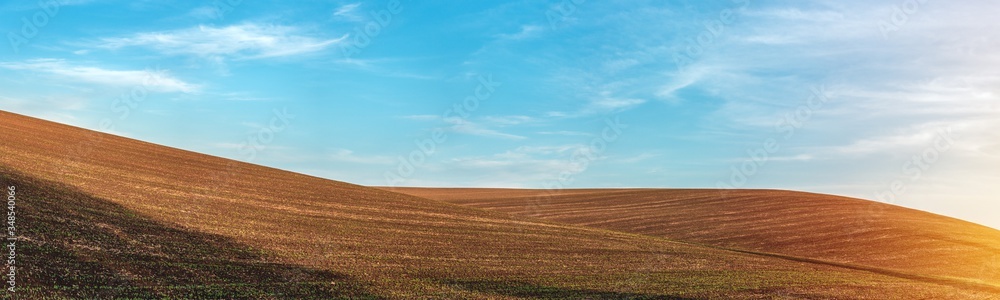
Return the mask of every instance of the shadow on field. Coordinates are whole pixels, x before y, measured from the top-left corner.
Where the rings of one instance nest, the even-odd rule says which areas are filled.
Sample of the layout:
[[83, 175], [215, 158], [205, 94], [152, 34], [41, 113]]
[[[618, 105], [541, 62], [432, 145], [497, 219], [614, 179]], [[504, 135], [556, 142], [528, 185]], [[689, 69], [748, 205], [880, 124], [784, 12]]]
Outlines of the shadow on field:
[[541, 286], [530, 283], [506, 281], [472, 280], [449, 280], [442, 283], [463, 289], [468, 291], [501, 296], [523, 297], [537, 299], [688, 299], [677, 297], [636, 293], [570, 289], [557, 287]]
[[[20, 239], [17, 244], [17, 297], [25, 299], [78, 298], [96, 299], [119, 298], [174, 298], [179, 299], [234, 298], [377, 298], [365, 292], [365, 286], [347, 276], [327, 271], [271, 262], [273, 258], [260, 251], [238, 243], [223, 236], [201, 233], [155, 222], [108, 201], [90, 196], [72, 187], [23, 175], [0, 166], [0, 180], [6, 196], [7, 185], [15, 185], [17, 194], [16, 217]], [[3, 256], [6, 263], [7, 252], [4, 248]]]

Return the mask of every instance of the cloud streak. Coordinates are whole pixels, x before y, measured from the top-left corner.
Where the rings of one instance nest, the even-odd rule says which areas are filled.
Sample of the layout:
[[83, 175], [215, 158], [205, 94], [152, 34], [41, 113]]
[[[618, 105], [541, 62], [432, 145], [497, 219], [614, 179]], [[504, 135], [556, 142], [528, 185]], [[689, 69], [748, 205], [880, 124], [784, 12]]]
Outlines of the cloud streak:
[[172, 92], [193, 93], [199, 90], [200, 86], [186, 82], [171, 76], [164, 71], [154, 70], [116, 70], [90, 66], [73, 65], [61, 59], [34, 59], [21, 62], [6, 62], [0, 63], [0, 68], [29, 72], [42, 73], [74, 81], [109, 86], [127, 87], [132, 86], [143, 86], [157, 92]]
[[100, 48], [115, 50], [133, 47], [144, 48], [168, 55], [184, 55], [204, 57], [224, 57], [232, 59], [257, 59], [296, 56], [320, 52], [345, 40], [349, 35], [345, 34], [337, 38], [327, 39], [305, 35], [302, 30], [297, 27], [248, 23], [223, 27], [201, 26], [177, 30], [139, 33], [125, 37], [101, 38], [96, 46]]
[[361, 6], [361, 3], [352, 3], [346, 4], [341, 6], [333, 12], [333, 16], [337, 17], [351, 21], [360, 21], [364, 19], [361, 16], [357, 14], [357, 8]]
[[352, 163], [363, 164], [390, 165], [396, 162], [394, 158], [388, 156], [366, 155], [359, 155], [348, 149], [336, 149], [327, 157], [332, 161]]
[[451, 131], [464, 134], [488, 137], [517, 140], [527, 139], [526, 137], [502, 132], [488, 128], [478, 123], [473, 122], [469, 120], [458, 118], [446, 118], [444, 121], [452, 125], [449, 128]]

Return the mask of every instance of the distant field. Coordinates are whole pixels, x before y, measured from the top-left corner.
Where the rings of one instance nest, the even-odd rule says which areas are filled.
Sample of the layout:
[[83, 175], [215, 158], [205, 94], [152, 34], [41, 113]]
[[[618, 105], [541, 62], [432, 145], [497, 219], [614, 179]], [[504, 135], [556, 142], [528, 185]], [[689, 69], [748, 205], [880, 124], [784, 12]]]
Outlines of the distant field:
[[[524, 203], [500, 204], [509, 201], [488, 192], [478, 203], [460, 195], [447, 199], [462, 205], [303, 175], [89, 131], [0, 111], [0, 184], [19, 188], [18, 214], [21, 218], [19, 297], [24, 298], [384, 298], [517, 299], [521, 298], [744, 299], [778, 298], [945, 299], [989, 299], [1000, 295], [987, 284], [965, 284], [967, 277], [951, 280], [886, 273], [814, 261], [727, 249], [675, 240], [771, 251], [767, 241], [738, 235], [740, 225], [747, 234], [804, 225], [779, 212], [785, 207], [760, 205], [754, 215], [711, 217], [712, 202], [741, 201], [749, 196], [733, 195], [703, 202], [704, 208], [687, 207], [688, 214], [700, 213], [706, 218], [700, 224], [693, 215], [663, 224], [667, 217], [642, 222], [643, 214], [631, 212], [646, 202], [622, 203], [614, 214], [602, 207], [600, 194], [585, 193], [532, 206], [530, 213]], [[975, 225], [935, 219], [941, 217], [914, 213], [912, 222], [932, 222], [953, 233]], [[660, 199], [661, 206], [670, 204], [658, 191], [629, 191], [628, 199]], [[969, 230], [973, 238], [995, 238], [995, 232], [987, 229]], [[910, 236], [893, 236], [898, 239], [937, 233], [913, 226]], [[668, 227], [686, 227], [687, 236], [670, 236]], [[827, 227], [816, 227], [813, 234], [831, 236]], [[803, 236], [795, 250], [809, 251]], [[562, 202], [567, 205], [562, 210], [546, 212]], [[741, 224], [726, 225], [726, 220], [743, 220]], [[950, 236], [953, 240], [968, 241], [964, 236]], [[712, 237], [711, 231], [732, 233]]]
[[955, 278], [1000, 288], [1000, 231], [987, 227], [948, 217], [871, 201], [811, 193], [775, 190], [621, 189], [594, 189], [564, 190], [554, 194], [540, 190], [434, 188], [393, 188], [398, 192], [470, 206], [565, 223], [641, 234], [728, 248], [791, 255], [916, 274]]

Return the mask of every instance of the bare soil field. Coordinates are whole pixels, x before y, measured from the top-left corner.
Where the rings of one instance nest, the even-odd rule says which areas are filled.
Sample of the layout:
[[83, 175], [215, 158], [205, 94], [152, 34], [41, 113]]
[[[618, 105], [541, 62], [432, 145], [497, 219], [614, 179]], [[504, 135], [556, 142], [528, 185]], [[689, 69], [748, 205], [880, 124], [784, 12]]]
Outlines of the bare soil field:
[[437, 200], [559, 222], [667, 238], [673, 240], [758, 252], [765, 252], [910, 273], [954, 278], [997, 286], [1000, 282], [1000, 231], [973, 223], [930, 213], [877, 202], [822, 194], [777, 190], [646, 189], [571, 189], [552, 193], [541, 190], [434, 188], [396, 188], [391, 190]]
[[[319, 178], [196, 153], [8, 113], [0, 111], [0, 184], [18, 188], [18, 292], [2, 294], [11, 298], [257, 298], [518, 299], [522, 298], [741, 299], [784, 298], [903, 299], [988, 299], [1000, 296], [993, 286], [935, 277], [893, 273], [673, 240], [712, 241], [644, 233], [630, 229], [611, 230], [608, 220], [561, 219], [545, 215], [544, 208], [527, 216], [480, 208], [472, 203], [457, 204]], [[769, 212], [773, 207], [753, 216], [730, 216], [744, 221], [746, 235], [757, 229], [801, 225]], [[691, 229], [710, 230], [722, 221], [710, 218], [700, 224], [690, 218], [680, 222]], [[717, 238], [721, 245], [740, 245], [740, 235]], [[580, 202], [579, 214], [593, 207]], [[742, 201], [736, 196], [711, 201]], [[992, 236], [983, 228], [983, 239]]]

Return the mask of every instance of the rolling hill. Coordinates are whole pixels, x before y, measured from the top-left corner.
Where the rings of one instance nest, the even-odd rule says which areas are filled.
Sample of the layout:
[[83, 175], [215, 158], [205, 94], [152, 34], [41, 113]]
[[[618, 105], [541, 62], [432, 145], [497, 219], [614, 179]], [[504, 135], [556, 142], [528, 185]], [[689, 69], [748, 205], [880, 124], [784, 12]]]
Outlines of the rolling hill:
[[[992, 286], [944, 278], [885, 272], [806, 259], [683, 242], [651, 234], [611, 230], [583, 222], [562, 222], [467, 206], [324, 179], [206, 155], [87, 130], [0, 111], [0, 184], [18, 187], [18, 292], [2, 295], [27, 299], [50, 298], [369, 298], [411, 299], [415, 298], [494, 299], [541, 298], [622, 298], [645, 299], [806, 297], [813, 298], [985, 299], [999, 295]], [[772, 224], [767, 215], [759, 215], [761, 227]], [[707, 219], [702, 228], [710, 228], [715, 222]]]
[[555, 193], [539, 190], [433, 188], [397, 188], [393, 190], [417, 196], [559, 222], [640, 234], [746, 251], [773, 253], [908, 273], [952, 278], [1000, 287], [1000, 231], [966, 221], [883, 203], [830, 195], [778, 190], [644, 189], [592, 189], [566, 190]]

